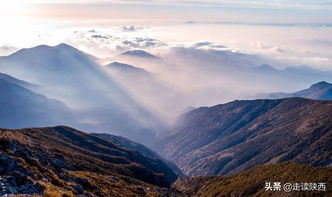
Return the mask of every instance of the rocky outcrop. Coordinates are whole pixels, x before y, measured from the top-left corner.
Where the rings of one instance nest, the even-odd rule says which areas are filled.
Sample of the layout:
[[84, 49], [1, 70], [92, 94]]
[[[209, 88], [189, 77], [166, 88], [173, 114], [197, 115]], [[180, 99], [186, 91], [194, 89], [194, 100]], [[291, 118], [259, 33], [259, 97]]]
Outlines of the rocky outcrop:
[[124, 148], [108, 140], [67, 127], [61, 126], [56, 127], [40, 128], [33, 128], [17, 130], [0, 129], [0, 183], [2, 187], [0, 194], [41, 194], [48, 196], [59, 192], [64, 195], [111, 196], [118, 192], [117, 196], [136, 195], [153, 192], [143, 188], [155, 188], [152, 190], [160, 191], [160, 196], [164, 193], [172, 192], [169, 188], [171, 184], [177, 177], [175, 173], [162, 161], [155, 158], [146, 157], [135, 151]]

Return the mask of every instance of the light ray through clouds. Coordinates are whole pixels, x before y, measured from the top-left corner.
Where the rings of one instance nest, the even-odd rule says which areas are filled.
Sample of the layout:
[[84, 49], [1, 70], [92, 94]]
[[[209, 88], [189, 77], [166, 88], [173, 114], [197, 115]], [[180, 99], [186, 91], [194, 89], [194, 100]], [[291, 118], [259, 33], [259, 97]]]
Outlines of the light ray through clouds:
[[[0, 11], [0, 55], [8, 55], [22, 48], [28, 48], [40, 45], [56, 46], [60, 43], [65, 43], [94, 56], [93, 59], [104, 69], [107, 64], [119, 61], [115, 65], [127, 64], [128, 68], [144, 69], [148, 74], [137, 73], [129, 76], [125, 74], [121, 77], [118, 73], [107, 72], [131, 98], [151, 111], [155, 112], [157, 117], [169, 123], [187, 107], [219, 104], [236, 99], [247, 99], [262, 92], [289, 92], [302, 89], [320, 80], [330, 79], [332, 75], [325, 71], [332, 71], [332, 0], [272, 0], [253, 0], [249, 1], [213, 0], [108, 0], [15, 0], [3, 2]], [[128, 50], [144, 50], [161, 58], [154, 60], [138, 58], [120, 58], [122, 53]]]

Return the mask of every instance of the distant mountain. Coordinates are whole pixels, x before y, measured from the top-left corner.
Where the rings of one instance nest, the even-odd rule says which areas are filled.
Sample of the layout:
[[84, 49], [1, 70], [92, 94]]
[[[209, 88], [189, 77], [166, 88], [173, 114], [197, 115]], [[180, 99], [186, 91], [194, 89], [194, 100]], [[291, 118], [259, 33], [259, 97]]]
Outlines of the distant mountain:
[[171, 183], [178, 177], [161, 161], [157, 159], [144, 156], [135, 151], [123, 148], [111, 141], [64, 126], [56, 126], [58, 127], [38, 128], [33, 128], [17, 130], [12, 130], [0, 129], [0, 175], [2, 186], [0, 190], [0, 195], [9, 194], [37, 194], [45, 196], [52, 196], [52, 194], [71, 196], [163, 196], [172, 192], [169, 188]]
[[[303, 191], [303, 196], [332, 196], [332, 190], [327, 186], [332, 184], [332, 168], [312, 167], [305, 165], [296, 164], [285, 162], [287, 163], [275, 164], [268, 164], [256, 167], [250, 170], [230, 176], [200, 176], [187, 179], [179, 179], [171, 186], [189, 196], [197, 197], [202, 196], [237, 196], [241, 197], [258, 196], [270, 196], [274, 197], [285, 196], [296, 196], [300, 193], [293, 187], [294, 183], [326, 183], [326, 191]], [[265, 186], [266, 182], [270, 182], [273, 187], [274, 182], [280, 182], [281, 186], [280, 191], [266, 191]], [[282, 186], [286, 183], [291, 183], [293, 191], [285, 192]]]
[[173, 163], [166, 160], [160, 156], [155, 152], [151, 150], [145, 146], [130, 140], [124, 137], [118, 136], [102, 133], [97, 133], [93, 135], [107, 139], [120, 146], [126, 148], [130, 150], [136, 151], [145, 156], [150, 158], [157, 159], [162, 161], [179, 176], [184, 176], [180, 169]]
[[[53, 97], [56, 98], [65, 100], [69, 105], [78, 105], [82, 104], [87, 105], [91, 105], [91, 101], [90, 101], [97, 91], [94, 85], [106, 81], [105, 76], [98, 70], [99, 66], [97, 65], [88, 57], [82, 52], [66, 44], [61, 44], [54, 47], [42, 45], [26, 49], [22, 49], [11, 55], [10, 56], [0, 57], [0, 70], [5, 73], [15, 76], [23, 80], [44, 86], [44, 92]], [[104, 102], [105, 98], [98, 97], [100, 101]], [[86, 94], [87, 89], [91, 94]], [[77, 97], [81, 97], [80, 101]]]
[[154, 61], [159, 60], [161, 60], [161, 58], [146, 51], [142, 50], [129, 50], [127, 51], [126, 51], [117, 55], [110, 57], [96, 59], [97, 62], [99, 62], [99, 64], [104, 65], [114, 62], [118, 62], [118, 63], [122, 62], [124, 64], [131, 65], [129, 64], [136, 65], [139, 63], [145, 63], [143, 64], [150, 63], [157, 63]]
[[173, 129], [155, 145], [156, 148], [160, 154], [170, 160], [175, 162], [180, 169], [189, 176], [200, 175], [232, 174], [246, 170], [258, 165], [269, 163], [277, 163], [285, 161], [290, 161], [298, 163], [305, 163], [317, 166], [327, 166], [332, 164], [332, 149], [331, 145], [332, 135], [332, 101], [318, 101], [300, 98], [287, 98], [289, 99], [234, 101], [226, 104], [218, 105], [211, 107], [201, 107], [184, 114]]
[[292, 93], [271, 93], [259, 95], [259, 97], [274, 99], [279, 98], [299, 97], [307, 98], [311, 99], [324, 100], [332, 100], [332, 84], [328, 83], [324, 81], [322, 81], [315, 84], [314, 84], [307, 89]]
[[130, 72], [128, 73], [133, 73], [148, 74], [148, 71], [145, 70], [141, 68], [136, 67], [131, 65], [118, 62], [113, 62], [111, 63], [110, 63], [104, 66], [105, 68], [114, 70], [115, 71], [127, 73]]
[[[0, 71], [7, 74], [10, 74], [23, 80], [39, 85], [38, 93], [63, 101], [71, 108], [75, 109], [75, 114], [81, 122], [79, 128], [99, 132], [112, 132], [118, 135], [124, 135], [130, 138], [144, 143], [152, 136], [156, 135], [156, 131], [160, 128], [163, 123], [149, 110], [144, 106], [139, 103], [111, 76], [106, 73], [104, 69], [83, 52], [67, 44], [61, 44], [53, 47], [45, 45], [37, 46], [33, 48], [25, 49], [20, 50], [10, 56], [0, 57]], [[108, 115], [102, 117], [100, 115]]]
[[[27, 83], [7, 75], [0, 75], [0, 128], [21, 128], [25, 127], [48, 126], [60, 124], [67, 124], [74, 125], [76, 122], [75, 118], [73, 118], [73, 114], [67, 106], [62, 102], [54, 99], [50, 99], [42, 95], [33, 92], [16, 84], [21, 84], [26, 85]], [[3, 78], [9, 79], [11, 82], [6, 81]]]
[[122, 56], [127, 56], [131, 57], [144, 58], [154, 59], [158, 59], [160, 58], [147, 52], [143, 50], [130, 50], [125, 52], [119, 55]]
[[304, 86], [310, 85], [318, 82], [319, 81], [330, 81], [332, 77], [332, 72], [319, 70], [320, 69], [316, 69], [306, 66], [293, 66], [287, 67], [283, 69], [278, 69], [270, 65], [266, 64], [262, 64], [262, 65], [250, 68], [250, 69], [245, 71], [250, 75], [255, 76], [255, 81], [261, 81], [261, 83], [268, 85], [268, 89], [272, 87], [276, 87], [279, 89], [296, 90], [301, 88]]
[[[153, 74], [144, 69], [127, 64], [118, 62], [113, 62], [103, 66], [103, 67], [110, 76], [119, 82], [129, 86], [125, 89], [130, 89], [130, 87], [134, 87], [140, 91], [141, 91], [144, 86], [146, 87], [149, 83], [157, 83], [157, 81], [153, 81], [154, 79]], [[143, 87], [136, 87], [137, 85], [141, 85]]]

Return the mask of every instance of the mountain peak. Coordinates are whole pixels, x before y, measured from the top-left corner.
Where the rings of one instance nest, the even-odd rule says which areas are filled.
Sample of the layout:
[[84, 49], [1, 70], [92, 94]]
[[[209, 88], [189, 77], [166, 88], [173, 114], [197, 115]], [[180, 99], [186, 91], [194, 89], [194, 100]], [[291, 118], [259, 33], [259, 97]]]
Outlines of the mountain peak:
[[272, 66], [271, 66], [268, 64], [263, 64], [257, 67], [257, 68], [263, 71], [275, 71], [276, 69]]
[[158, 59], [158, 57], [147, 52], [143, 50], [129, 50], [121, 54], [121, 56], [133, 56], [137, 57], [146, 58]]
[[65, 43], [60, 43], [60, 44], [55, 46], [55, 48], [62, 49], [73, 49], [78, 50], [72, 46]]
[[329, 83], [325, 81], [320, 81], [322, 82], [319, 82], [310, 86], [310, 88], [320, 88], [318, 89], [325, 88], [332, 88], [332, 84]]
[[23, 48], [10, 55], [12, 57], [24, 54], [29, 51], [33, 50], [34, 51], [41, 51], [39, 50], [43, 51], [48, 50], [53, 47], [51, 47], [47, 45], [40, 45], [30, 48]]
[[34, 55], [32, 56], [38, 57], [42, 54], [47, 55], [45, 54], [55, 53], [60, 50], [63, 49], [69, 49], [69, 47], [74, 48], [68, 45], [62, 44], [55, 46], [43, 45], [39, 45], [34, 47], [28, 48], [24, 48], [10, 55], [12, 57], [23, 56], [30, 55], [28, 56]]

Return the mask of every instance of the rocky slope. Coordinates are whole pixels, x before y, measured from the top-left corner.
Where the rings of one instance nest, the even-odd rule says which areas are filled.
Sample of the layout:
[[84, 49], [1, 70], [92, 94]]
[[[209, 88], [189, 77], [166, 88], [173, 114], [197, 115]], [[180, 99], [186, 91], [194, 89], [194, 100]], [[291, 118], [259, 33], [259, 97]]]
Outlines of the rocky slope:
[[177, 177], [174, 172], [165, 165], [162, 161], [144, 156], [135, 151], [123, 148], [105, 139], [70, 128], [62, 126], [57, 127], [24, 129], [18, 130], [14, 130], [0, 129], [0, 179], [3, 186], [0, 194], [37, 194], [45, 196], [51, 196], [54, 194], [65, 194], [69, 196], [79, 195], [92, 196], [163, 196], [173, 192], [168, 188]]
[[298, 98], [288, 98], [290, 99], [268, 100], [236, 101], [211, 107], [204, 107], [193, 110], [183, 115], [178, 122], [176, 127], [156, 145], [159, 153], [172, 161], [174, 161], [183, 172], [190, 176], [197, 175], [231, 174], [243, 171], [251, 168], [255, 166], [267, 163], [277, 163], [285, 161], [291, 161], [299, 163], [305, 163], [320, 166], [326, 166], [331, 165], [332, 161], [332, 101], [320, 101]]
[[[227, 177], [223, 176], [203, 176], [193, 177], [189, 179], [179, 179], [171, 186], [174, 188], [182, 192], [188, 196], [221, 196], [230, 197], [234, 196], [238, 197], [259, 196], [273, 196], [278, 197], [283, 196], [287, 197], [298, 196], [332, 196], [332, 189], [328, 185], [332, 184], [332, 168], [316, 167], [312, 167], [305, 165], [286, 163], [281, 164], [270, 164], [259, 166], [247, 171]], [[326, 183], [326, 191], [301, 191], [297, 191], [285, 192], [282, 187], [280, 191], [266, 191], [265, 186], [266, 182], [270, 182], [272, 185], [276, 182], [280, 182], [282, 186], [286, 183], [290, 183], [293, 185], [297, 183]]]

